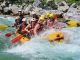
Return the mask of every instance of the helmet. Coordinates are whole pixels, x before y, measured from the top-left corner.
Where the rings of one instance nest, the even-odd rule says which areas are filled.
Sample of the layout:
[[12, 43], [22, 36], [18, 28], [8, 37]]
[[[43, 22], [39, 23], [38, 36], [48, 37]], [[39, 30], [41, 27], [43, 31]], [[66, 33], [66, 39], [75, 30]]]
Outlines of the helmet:
[[40, 17], [39, 20], [40, 21], [44, 21], [44, 17]]
[[23, 18], [22, 21], [26, 21], [26, 18]]
[[21, 17], [17, 16], [16, 19], [19, 19]]
[[47, 12], [46, 15], [49, 16], [49, 14], [52, 12]]
[[31, 21], [36, 21], [36, 19], [34, 18], [32, 18]]
[[54, 17], [54, 14], [52, 13], [50, 14], [49, 15], [50, 18]]
[[45, 16], [46, 14], [46, 17], [49, 17], [50, 13], [51, 12], [46, 12]]

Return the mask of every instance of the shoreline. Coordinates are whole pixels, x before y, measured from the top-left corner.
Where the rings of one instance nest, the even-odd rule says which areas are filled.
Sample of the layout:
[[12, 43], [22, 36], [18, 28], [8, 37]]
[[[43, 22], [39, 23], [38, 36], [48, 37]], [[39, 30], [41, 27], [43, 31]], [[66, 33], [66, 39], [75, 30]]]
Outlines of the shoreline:
[[1, 16], [5, 18], [8, 17], [15, 17], [17, 16], [7, 15], [0, 15]]

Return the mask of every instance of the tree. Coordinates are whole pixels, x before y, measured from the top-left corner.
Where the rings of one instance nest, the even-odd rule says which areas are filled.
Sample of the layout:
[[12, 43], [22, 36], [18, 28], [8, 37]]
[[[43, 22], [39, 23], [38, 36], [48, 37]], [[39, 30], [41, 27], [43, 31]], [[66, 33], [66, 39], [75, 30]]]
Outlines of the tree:
[[57, 7], [54, 0], [52, 0], [48, 2], [47, 5], [48, 6], [49, 6], [53, 9], [57, 9]]
[[72, 3], [76, 3], [76, 0], [65, 0], [70, 6]]

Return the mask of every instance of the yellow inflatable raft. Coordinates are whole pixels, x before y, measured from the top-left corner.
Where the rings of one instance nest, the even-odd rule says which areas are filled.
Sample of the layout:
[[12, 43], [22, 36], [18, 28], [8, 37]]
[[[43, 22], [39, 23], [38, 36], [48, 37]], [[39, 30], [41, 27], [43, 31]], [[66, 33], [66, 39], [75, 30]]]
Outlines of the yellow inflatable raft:
[[22, 37], [20, 40], [21, 43], [25, 43], [25, 42], [29, 41], [29, 38], [25, 37]]
[[7, 28], [9, 26], [4, 25], [0, 25], [0, 30], [3, 30]]
[[55, 32], [48, 34], [48, 36], [47, 37], [50, 42], [59, 41], [61, 41], [61, 43], [64, 38], [64, 34], [61, 32]]
[[78, 23], [78, 22], [74, 20], [71, 20], [67, 22], [67, 24], [68, 26], [66, 27], [77, 27]]
[[[20, 40], [21, 43], [24, 43], [30, 40], [28, 37], [24, 37], [24, 35]], [[16, 36], [22, 35], [18, 33], [17, 32]]]

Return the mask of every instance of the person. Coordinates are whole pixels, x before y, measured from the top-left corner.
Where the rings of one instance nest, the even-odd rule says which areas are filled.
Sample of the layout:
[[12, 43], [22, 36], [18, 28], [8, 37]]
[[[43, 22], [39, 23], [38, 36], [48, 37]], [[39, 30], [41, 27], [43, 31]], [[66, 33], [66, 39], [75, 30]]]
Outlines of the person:
[[19, 9], [18, 14], [20, 18], [20, 25], [22, 22], [22, 18], [23, 20], [24, 16], [21, 9], [20, 11]]
[[54, 21], [56, 21], [52, 18], [51, 18], [47, 20], [47, 26], [49, 29], [54, 27]]
[[30, 18], [29, 22], [31, 22], [31, 21], [34, 17], [37, 21], [39, 19], [38, 15], [34, 14], [32, 14], [31, 16], [30, 14]]
[[26, 19], [27, 18], [23, 18], [22, 20], [22, 24], [19, 25], [15, 32], [16, 33], [24, 33], [25, 31], [25, 27], [27, 26]]
[[50, 13], [47, 19], [47, 25], [48, 29], [49, 29], [54, 27], [54, 23], [58, 20], [54, 19], [54, 14], [52, 13]]
[[42, 31], [43, 30], [44, 24], [43, 25], [44, 21], [44, 18], [42, 17], [40, 17], [36, 25], [35, 26], [34, 31], [34, 35], [38, 35], [40, 31]]
[[17, 28], [20, 24], [20, 20], [19, 15], [17, 18], [16, 16], [15, 22], [12, 27], [16, 27]]
[[25, 29], [25, 31], [29, 33], [30, 35], [34, 35], [33, 31], [37, 22], [37, 19], [36, 18], [32, 18], [30, 21], [30, 25], [29, 23], [28, 25]]

